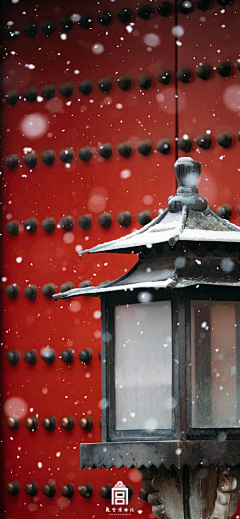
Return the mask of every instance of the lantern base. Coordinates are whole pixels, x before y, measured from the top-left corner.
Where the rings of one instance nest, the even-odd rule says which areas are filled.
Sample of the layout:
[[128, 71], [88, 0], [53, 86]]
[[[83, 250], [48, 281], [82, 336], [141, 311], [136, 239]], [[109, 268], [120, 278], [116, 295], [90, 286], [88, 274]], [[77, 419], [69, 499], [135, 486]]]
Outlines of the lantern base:
[[110, 468], [114, 466], [118, 468], [124, 467], [129, 468], [134, 467], [138, 468], [143, 467], [148, 468], [153, 465], [157, 469], [163, 465], [167, 468], [174, 466], [179, 469], [185, 465], [194, 468], [201, 464], [204, 467], [213, 464], [219, 467], [226, 465], [231, 467], [235, 467], [240, 464], [240, 440], [228, 440], [220, 441], [216, 439], [214, 440], [181, 440], [163, 441], [109, 442], [104, 443], [86, 444], [80, 444], [80, 468]]
[[179, 519], [194, 519], [198, 518], [205, 519], [229, 519], [235, 514], [239, 497], [240, 475], [240, 464], [233, 469], [212, 465], [205, 467], [199, 464], [196, 468], [192, 469], [185, 465], [181, 470], [174, 467], [168, 469], [162, 466], [158, 469], [151, 467], [148, 469], [141, 468], [139, 471], [143, 477], [142, 482], [142, 488], [146, 492], [148, 501], [152, 506], [152, 510], [155, 516], [159, 519], [171, 519], [176, 517]]

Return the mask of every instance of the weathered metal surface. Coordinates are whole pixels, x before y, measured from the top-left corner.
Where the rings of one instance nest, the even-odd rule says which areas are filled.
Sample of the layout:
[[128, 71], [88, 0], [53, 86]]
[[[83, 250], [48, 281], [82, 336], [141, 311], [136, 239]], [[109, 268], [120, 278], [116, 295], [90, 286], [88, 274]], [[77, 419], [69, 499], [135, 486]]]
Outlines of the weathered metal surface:
[[184, 514], [184, 499], [183, 476], [183, 470], [172, 467], [168, 469], [162, 466], [153, 477], [151, 483], [155, 491], [153, 493], [149, 493], [148, 497], [148, 501], [152, 506], [152, 510], [156, 517], [160, 519], [164, 518], [169, 519], [173, 519], [176, 517], [179, 519], [188, 519]]
[[143, 474], [142, 487], [146, 488], [146, 482], [148, 482], [147, 488], [148, 492], [148, 501], [152, 506], [152, 511], [158, 519], [229, 519], [236, 511], [239, 497], [240, 477], [240, 467], [239, 465], [232, 469], [225, 466], [217, 467], [213, 465], [206, 467], [199, 465], [191, 470], [186, 467], [179, 469], [172, 467], [168, 469], [162, 465], [156, 472], [152, 466], [149, 470], [141, 468], [139, 472]]
[[169, 469], [173, 464], [177, 469], [187, 465], [193, 468], [200, 464], [207, 466], [211, 464], [218, 466], [225, 464], [234, 467], [240, 463], [240, 440], [228, 440], [224, 441], [212, 440], [189, 440], [185, 441], [180, 441], [148, 442], [144, 441], [136, 442], [115, 442], [88, 444], [80, 444], [80, 468], [99, 468], [103, 467], [110, 468], [114, 466], [118, 468], [124, 466], [128, 468], [133, 467], [139, 468], [143, 466], [147, 468], [153, 465], [158, 468], [163, 465]]

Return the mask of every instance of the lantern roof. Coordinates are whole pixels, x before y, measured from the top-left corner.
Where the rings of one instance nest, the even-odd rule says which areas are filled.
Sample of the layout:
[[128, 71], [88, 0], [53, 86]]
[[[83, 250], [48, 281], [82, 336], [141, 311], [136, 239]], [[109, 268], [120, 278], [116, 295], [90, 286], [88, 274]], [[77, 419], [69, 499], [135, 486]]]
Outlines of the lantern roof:
[[[240, 242], [240, 227], [234, 225], [220, 217], [209, 208], [207, 199], [199, 195], [196, 185], [199, 179], [201, 171], [201, 164], [188, 157], [184, 157], [177, 160], [174, 165], [174, 170], [179, 186], [177, 193], [169, 198], [167, 209], [163, 211], [153, 220], [141, 229], [115, 240], [103, 243], [79, 253], [80, 258], [83, 254], [113, 252], [111, 253], [139, 254], [139, 262], [125, 275], [113, 281], [100, 286], [75, 289], [52, 296], [56, 299], [85, 295], [98, 296], [106, 292], [118, 290], [140, 288], [165, 288], [171, 286], [179, 288], [194, 284], [198, 282], [207, 283], [228, 284], [240, 286], [238, 271], [235, 267], [235, 259], [238, 263], [238, 257], [233, 258], [233, 253], [229, 259], [229, 246], [233, 248], [232, 252], [237, 251], [236, 245]], [[201, 243], [201, 248], [196, 252], [197, 245]], [[226, 267], [221, 270], [221, 262]], [[209, 251], [212, 252], [210, 261]], [[230, 266], [234, 261], [234, 268]], [[198, 270], [197, 265], [202, 265]]]
[[220, 217], [209, 208], [207, 199], [199, 195], [196, 185], [199, 179], [201, 170], [201, 164], [188, 157], [184, 157], [177, 160], [174, 166], [175, 173], [180, 186], [177, 191], [177, 194], [169, 197], [168, 208], [160, 213], [155, 219], [141, 229], [123, 237], [112, 241], [103, 243], [79, 253], [80, 257], [85, 254], [101, 252], [130, 253], [138, 253], [147, 246], [167, 242], [171, 245], [175, 245], [178, 240], [183, 241], [197, 241], [240, 242], [240, 228], [237, 226]]
[[[208, 242], [212, 241], [225, 242], [240, 242], [240, 228], [237, 226], [220, 217], [207, 206], [203, 212], [188, 209], [188, 205], [182, 205], [177, 212], [173, 212], [168, 208], [161, 213], [152, 221], [141, 229], [123, 237], [112, 241], [103, 243], [79, 253], [80, 257], [85, 254], [105, 252], [124, 253], [140, 253], [145, 247], [152, 246], [155, 244], [167, 242], [173, 246], [179, 241], [201, 241]], [[170, 197], [170, 203], [173, 202], [174, 197]]]

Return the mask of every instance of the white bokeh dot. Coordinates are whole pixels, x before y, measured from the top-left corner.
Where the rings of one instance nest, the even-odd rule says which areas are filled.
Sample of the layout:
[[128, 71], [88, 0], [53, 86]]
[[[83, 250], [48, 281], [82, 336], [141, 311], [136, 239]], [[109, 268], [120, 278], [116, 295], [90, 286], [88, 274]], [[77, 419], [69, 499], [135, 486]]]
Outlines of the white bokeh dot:
[[73, 313], [76, 313], [80, 311], [81, 309], [81, 303], [78, 301], [72, 301], [69, 305], [69, 311]]
[[160, 93], [156, 94], [156, 101], [159, 102], [163, 102], [165, 99], [165, 97], [163, 93]]
[[179, 38], [183, 36], [185, 32], [184, 28], [180, 25], [177, 25], [172, 28], [171, 32], [174, 37], [178, 37]]
[[143, 42], [149, 47], [157, 47], [160, 43], [161, 41], [159, 35], [158, 35], [154, 33], [146, 33], [143, 38]]
[[98, 193], [94, 194], [89, 198], [88, 204], [88, 208], [93, 212], [100, 212], [104, 210], [106, 206], [106, 198], [100, 194], [96, 194]]
[[23, 135], [31, 139], [34, 139], [42, 137], [45, 134], [48, 129], [48, 120], [46, 116], [40, 113], [34, 113], [28, 115], [21, 119], [20, 124], [20, 129]]
[[146, 205], [151, 205], [153, 203], [153, 199], [152, 195], [145, 195], [143, 198], [143, 203]]
[[78, 13], [75, 13], [70, 16], [71, 20], [75, 23], [79, 21], [80, 21], [81, 17]]
[[81, 252], [83, 249], [82, 245], [79, 244], [75, 246], [75, 251], [77, 252]]
[[126, 179], [130, 177], [131, 175], [132, 174], [130, 169], [125, 169], [120, 172], [120, 176], [122, 179]]
[[97, 43], [93, 44], [91, 49], [93, 53], [94, 54], [99, 55], [103, 53], [105, 49], [104, 45], [100, 43]]
[[223, 100], [225, 105], [232, 111], [238, 113], [239, 116], [240, 114], [240, 84], [239, 86], [235, 85], [229, 85], [225, 90], [223, 94]]
[[74, 233], [70, 232], [68, 232], [63, 235], [63, 242], [66, 244], [70, 244], [74, 241], [75, 237]]
[[100, 319], [101, 317], [101, 311], [97, 310], [95, 311], [94, 311], [93, 315], [94, 319]]

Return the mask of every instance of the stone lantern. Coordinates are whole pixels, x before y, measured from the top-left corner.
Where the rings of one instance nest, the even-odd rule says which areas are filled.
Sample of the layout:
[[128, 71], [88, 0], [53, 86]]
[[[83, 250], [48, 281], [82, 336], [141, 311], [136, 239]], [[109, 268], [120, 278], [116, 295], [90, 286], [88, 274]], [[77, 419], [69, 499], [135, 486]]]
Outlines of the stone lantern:
[[240, 470], [240, 228], [217, 216], [209, 207], [206, 198], [200, 196], [196, 187], [201, 171], [201, 164], [190, 158], [179, 158], [173, 166], [179, 185], [176, 195], [170, 197], [167, 208], [145, 227], [119, 239], [102, 244], [80, 253], [138, 253], [138, 262], [126, 275], [100, 286], [77, 289], [54, 295], [55, 299], [83, 296], [101, 297], [102, 319], [102, 443], [80, 445], [80, 468], [138, 467], [143, 477], [142, 486], [156, 516], [165, 519], [228, 519], [234, 514], [239, 500]]

